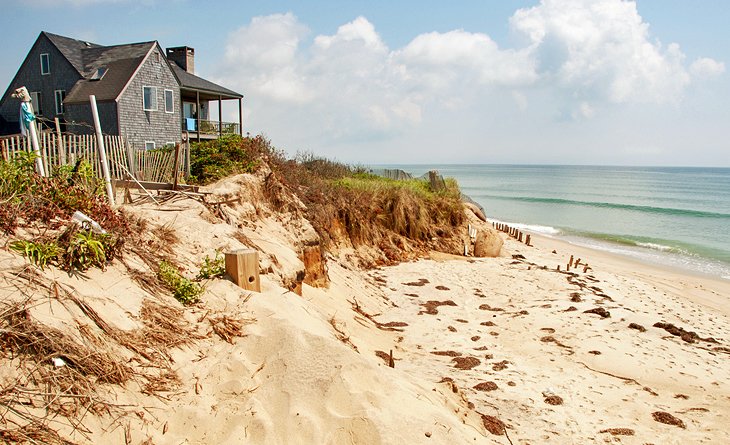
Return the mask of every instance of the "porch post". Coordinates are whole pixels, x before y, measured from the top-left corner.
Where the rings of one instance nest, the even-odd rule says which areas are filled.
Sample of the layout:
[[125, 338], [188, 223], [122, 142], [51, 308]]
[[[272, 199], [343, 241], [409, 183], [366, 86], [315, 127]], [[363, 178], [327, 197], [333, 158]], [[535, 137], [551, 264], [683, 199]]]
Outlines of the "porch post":
[[239, 135], [241, 136], [243, 135], [242, 120], [242, 98], [240, 98], [238, 99], [239, 117]]
[[197, 138], [197, 142], [200, 142], [200, 132], [201, 128], [200, 121], [200, 102], [199, 91], [196, 91], [196, 117], [195, 115], [196, 122]]
[[222, 96], [219, 95], [219, 100], [218, 98], [219, 105], [218, 103], [219, 122], [219, 138], [223, 137], [222, 136]]

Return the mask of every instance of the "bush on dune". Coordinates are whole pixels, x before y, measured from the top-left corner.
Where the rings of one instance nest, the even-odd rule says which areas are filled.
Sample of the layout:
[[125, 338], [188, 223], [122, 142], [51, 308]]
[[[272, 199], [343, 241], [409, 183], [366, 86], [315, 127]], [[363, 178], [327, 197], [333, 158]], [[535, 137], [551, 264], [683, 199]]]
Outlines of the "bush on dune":
[[449, 237], [465, 220], [458, 186], [454, 180], [447, 180], [445, 190], [433, 191], [427, 181], [419, 180], [396, 181], [369, 174], [366, 169], [319, 157], [310, 153], [300, 153], [293, 159], [288, 159], [263, 136], [250, 137], [231, 136], [193, 145], [191, 153], [191, 172], [195, 183], [207, 184], [233, 174], [254, 172], [267, 163], [272, 172], [266, 179], [266, 195], [274, 208], [283, 211], [299, 211], [286, 194], [294, 194], [305, 206], [305, 216], [312, 224], [328, 248], [335, 248], [345, 236], [353, 246], [377, 246], [391, 259], [398, 259], [406, 248], [417, 249], [437, 247], [457, 253], [461, 246]]

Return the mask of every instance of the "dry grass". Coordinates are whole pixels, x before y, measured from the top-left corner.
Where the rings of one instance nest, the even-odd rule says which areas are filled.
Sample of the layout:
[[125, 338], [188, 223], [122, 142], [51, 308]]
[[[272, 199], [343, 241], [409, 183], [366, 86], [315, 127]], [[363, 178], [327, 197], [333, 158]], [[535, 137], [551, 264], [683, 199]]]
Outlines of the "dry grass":
[[265, 195], [274, 208], [295, 213], [304, 213], [320, 236], [326, 249], [335, 250], [344, 243], [357, 247], [373, 247], [378, 249], [381, 264], [425, 254], [429, 248], [457, 254], [463, 250], [460, 239], [456, 234], [466, 219], [460, 197], [460, 192], [455, 182], [449, 181], [445, 190], [438, 192], [429, 191], [428, 182], [419, 180], [395, 181], [365, 174], [359, 169], [310, 156], [297, 162], [274, 158], [269, 160], [273, 173], [266, 178]]
[[332, 316], [329, 320], [330, 325], [332, 326], [335, 331], [336, 335], [335, 335], [338, 340], [352, 348], [354, 351], [359, 352], [357, 346], [350, 340], [350, 336], [345, 333], [343, 327], [341, 327], [339, 322]]
[[0, 439], [7, 443], [32, 444], [65, 445], [76, 445], [76, 443], [62, 438], [56, 431], [41, 423], [30, 423], [21, 427], [13, 429], [0, 429]]
[[6, 306], [0, 314], [0, 318], [3, 334], [0, 340], [3, 349], [14, 354], [22, 354], [28, 357], [32, 357], [41, 362], [49, 361], [55, 358], [60, 358], [66, 363], [66, 367], [85, 377], [94, 377], [98, 382], [122, 384], [129, 380], [132, 375], [131, 369], [124, 364], [120, 356], [107, 349], [101, 348], [98, 342], [93, 349], [80, 343], [68, 334], [64, 332], [33, 321], [26, 304], [20, 303], [15, 303]]
[[[64, 423], [81, 436], [89, 438], [82, 421], [87, 414], [112, 414], [113, 424], [130, 412], [129, 408], [111, 402], [110, 389], [134, 379], [146, 379], [145, 392], [170, 391], [179, 386], [179, 377], [171, 370], [169, 350], [202, 336], [196, 334], [179, 309], [149, 300], [143, 302], [139, 317], [142, 327], [132, 331], [123, 331], [109, 324], [82, 298], [73, 289], [46, 280], [32, 270], [24, 269], [5, 275], [5, 280], [16, 288], [23, 300], [3, 304], [0, 308], [0, 350], [5, 360], [12, 360], [16, 377], [3, 381], [0, 390], [0, 408], [4, 427], [14, 425], [18, 428], [0, 429], [0, 439], [5, 442], [67, 444], [74, 443], [56, 433], [54, 427]], [[63, 330], [46, 325], [33, 317], [34, 306], [49, 304], [52, 299], [75, 315]]]
[[256, 319], [244, 319], [232, 318], [224, 315], [222, 316], [214, 317], [208, 319], [212, 327], [214, 333], [218, 335], [223, 340], [233, 345], [233, 339], [236, 337], [244, 337], [243, 328], [244, 325], [254, 323]]

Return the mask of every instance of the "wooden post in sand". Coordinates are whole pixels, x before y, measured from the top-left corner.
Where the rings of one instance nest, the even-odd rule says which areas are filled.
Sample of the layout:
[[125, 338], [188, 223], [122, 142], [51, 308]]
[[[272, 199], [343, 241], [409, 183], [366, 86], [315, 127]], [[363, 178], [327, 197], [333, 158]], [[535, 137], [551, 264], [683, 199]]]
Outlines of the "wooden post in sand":
[[525, 243], [528, 246], [530, 246], [531, 239], [531, 235], [527, 233]]
[[571, 255], [568, 265], [569, 265], [569, 269], [571, 267], [573, 263], [574, 257], [575, 256]]
[[241, 249], [225, 253], [225, 263], [226, 273], [231, 277], [232, 281], [240, 287], [244, 289], [261, 293], [259, 273], [259, 269], [258, 252], [253, 249]]

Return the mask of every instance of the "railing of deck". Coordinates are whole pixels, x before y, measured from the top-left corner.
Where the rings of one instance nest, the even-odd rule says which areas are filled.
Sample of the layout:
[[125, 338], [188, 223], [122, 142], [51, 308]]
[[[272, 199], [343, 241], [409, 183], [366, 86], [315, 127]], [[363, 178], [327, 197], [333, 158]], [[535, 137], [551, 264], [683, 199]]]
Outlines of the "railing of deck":
[[216, 135], [221, 134], [225, 135], [230, 134], [240, 134], [240, 128], [239, 123], [231, 122], [220, 122], [216, 121], [191, 118], [185, 118], [183, 121], [183, 130], [190, 132], [198, 132], [202, 135]]

